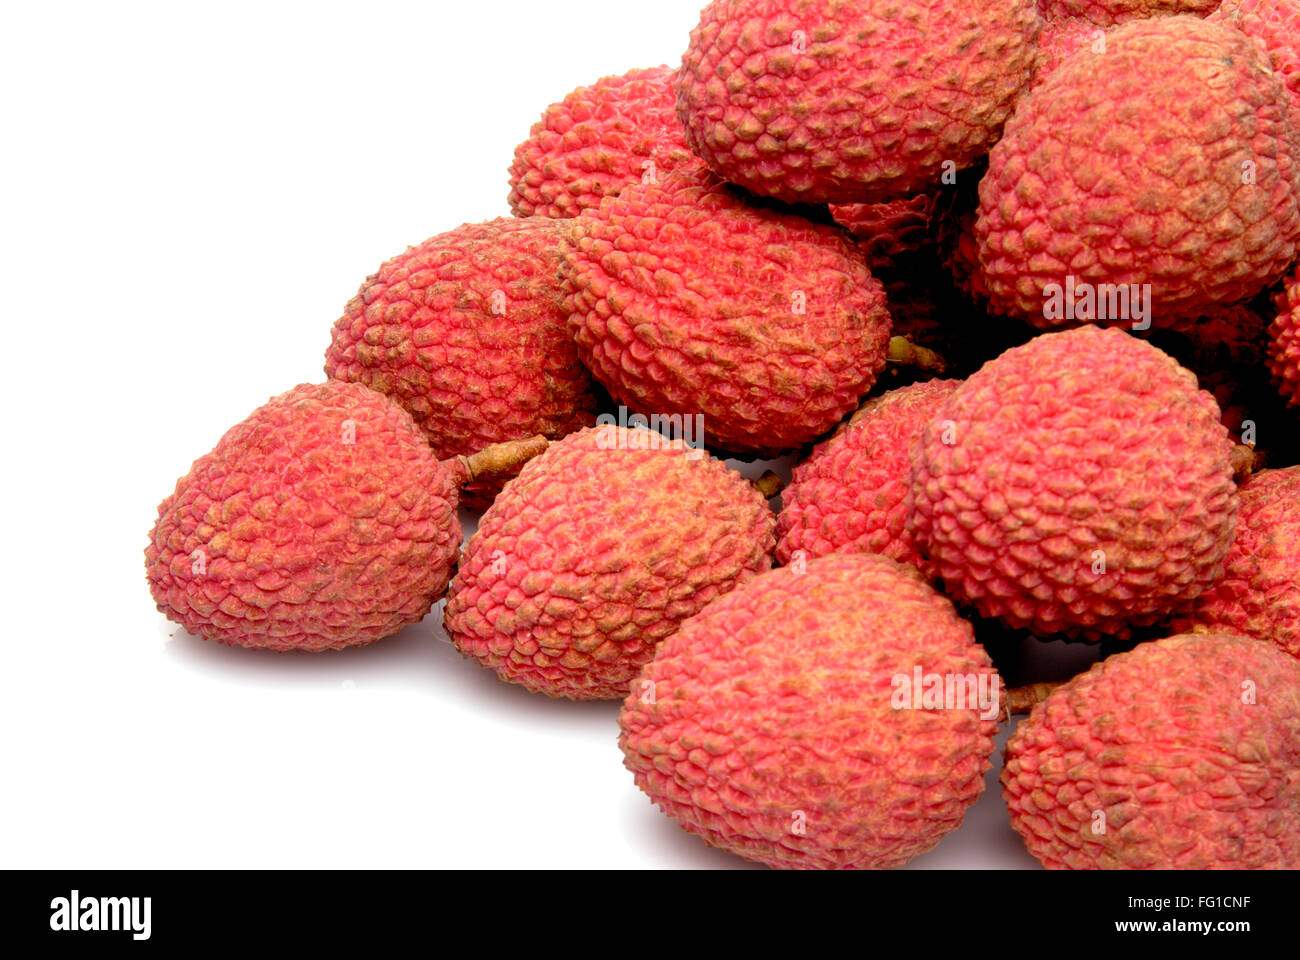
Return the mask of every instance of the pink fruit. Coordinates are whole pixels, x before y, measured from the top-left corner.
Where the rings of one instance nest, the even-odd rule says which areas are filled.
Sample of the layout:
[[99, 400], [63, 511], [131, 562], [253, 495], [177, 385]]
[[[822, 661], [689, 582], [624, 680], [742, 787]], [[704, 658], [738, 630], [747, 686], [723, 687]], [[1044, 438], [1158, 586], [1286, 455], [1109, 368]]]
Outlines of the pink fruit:
[[1232, 634], [1185, 634], [1140, 645], [1130, 652], [1114, 655], [1057, 689], [1022, 722], [1007, 744], [1002, 783], [1011, 821], [1032, 854], [1050, 869], [1298, 869], [1300, 858], [1300, 663], [1271, 645]]
[[[778, 868], [888, 868], [926, 851], [953, 830], [981, 793], [996, 730], [997, 676], [970, 628], [915, 570], [878, 555], [843, 554], [812, 560], [802, 575], [787, 568], [760, 575], [705, 608], [665, 641], [630, 689], [620, 717], [623, 759], [639, 787], [668, 815], [705, 843]], [[916, 676], [961, 682], [963, 700], [917, 700], [906, 687]], [[991, 709], [980, 708], [981, 683]]]
[[834, 436], [818, 445], [794, 470], [791, 484], [784, 489], [777, 529], [777, 561], [786, 565], [797, 555], [809, 559], [837, 552], [879, 553], [924, 570], [924, 561], [906, 527], [910, 473], [910, 450], [925, 425], [960, 384], [951, 380], [932, 380], [893, 390], [866, 403]]

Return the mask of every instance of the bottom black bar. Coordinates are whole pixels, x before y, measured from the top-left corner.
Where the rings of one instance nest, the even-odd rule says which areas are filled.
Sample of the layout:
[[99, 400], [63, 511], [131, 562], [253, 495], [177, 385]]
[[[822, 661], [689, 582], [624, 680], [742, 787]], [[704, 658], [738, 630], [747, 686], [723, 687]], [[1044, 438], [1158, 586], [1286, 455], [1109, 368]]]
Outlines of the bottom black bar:
[[1194, 938], [1226, 950], [1260, 935], [1278, 943], [1294, 928], [1295, 873], [1174, 873], [906, 872], [859, 874], [697, 873], [475, 872], [10, 871], [4, 878], [7, 894], [0, 902], [8, 939], [61, 946], [146, 948], [148, 944], [217, 947], [280, 943], [303, 947], [377, 946], [425, 941], [434, 947], [449, 934], [480, 937], [495, 950], [512, 941], [529, 948], [566, 949], [605, 943], [650, 948], [661, 938], [682, 938], [698, 951], [707, 941], [729, 951], [748, 941], [770, 950], [779, 938], [792, 937], [806, 945], [845, 937], [864, 948], [892, 943], [941, 948], [947, 943], [1030, 944], [1021, 937], [1043, 935], [1041, 943], [1166, 945], [1181, 950]]

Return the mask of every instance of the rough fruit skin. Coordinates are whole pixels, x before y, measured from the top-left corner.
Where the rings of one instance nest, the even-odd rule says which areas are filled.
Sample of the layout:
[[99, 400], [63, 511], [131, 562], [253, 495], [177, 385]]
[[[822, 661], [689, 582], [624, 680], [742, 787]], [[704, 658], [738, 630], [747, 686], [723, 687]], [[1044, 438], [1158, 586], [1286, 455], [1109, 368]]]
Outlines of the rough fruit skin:
[[[363, 285], [334, 326], [325, 364], [325, 375], [342, 381], [357, 382], [392, 397], [411, 414], [440, 458], [471, 454], [491, 444], [536, 435], [557, 438], [594, 422], [596, 405], [589, 378], [568, 335], [562, 295], [557, 278], [560, 246], [569, 221], [500, 218], [486, 223], [468, 224], [430, 239], [383, 264]], [[484, 507], [509, 477], [470, 484], [462, 498], [467, 506]]]
[[883, 291], [849, 237], [837, 228], [750, 201], [702, 169], [676, 172], [657, 185], [635, 184], [574, 223], [570, 245], [563, 250], [570, 330], [584, 362], [618, 401], [643, 414], [703, 415], [708, 442], [738, 453], [765, 454], [795, 448], [832, 428], [870, 389], [884, 365], [891, 328]]
[[1038, 43], [1039, 58], [1038, 65], [1030, 84], [1031, 89], [1037, 87], [1046, 77], [1070, 56], [1083, 51], [1103, 53], [1105, 38], [1097, 35], [1105, 32], [1097, 24], [1081, 18], [1045, 19]]
[[627, 695], [620, 718], [623, 759], [639, 786], [664, 812], [708, 844], [778, 868], [890, 868], [928, 850], [955, 828], [982, 791], [997, 725], [975, 709], [896, 709], [890, 704], [896, 675], [982, 676], [997, 681], [991, 663], [966, 621], [912, 569], [877, 555], [839, 554], [811, 561], [802, 575], [782, 568], [756, 578], [707, 607], [664, 643]]
[[1088, 327], [1038, 337], [988, 363], [963, 383], [925, 427], [912, 455], [910, 531], [954, 596], [974, 604], [983, 614], [1040, 634], [1125, 635], [1131, 625], [1151, 624], [1201, 593], [1223, 574], [1223, 562], [1234, 533], [1238, 501], [1231, 460], [1233, 446], [1212, 396], [1198, 389], [1196, 377], [1159, 350], [1119, 330]]
[[1023, 721], [1008, 742], [1002, 783], [1012, 822], [1032, 854], [1050, 869], [1245, 869], [1300, 867], [1300, 664], [1271, 645], [1231, 634], [1189, 634], [1141, 644], [1130, 652], [1114, 655], [1057, 689]]
[[280, 651], [320, 651], [373, 642], [421, 619], [444, 590], [461, 541], [455, 479], [433, 454], [408, 414], [388, 399], [361, 386], [335, 382], [297, 387], [271, 400], [225, 434], [212, 452], [200, 458], [161, 504], [145, 555], [149, 586], [160, 611], [192, 633], [222, 643]]
[[1069, 321], [1045, 316], [1044, 290], [1051, 284], [1150, 284], [1153, 321], [1158, 324], [1247, 299], [1282, 276], [1296, 257], [1300, 222], [1295, 137], [1280, 82], [1254, 44], [1235, 29], [1182, 16], [1129, 22], [1107, 33], [1105, 54], [1069, 57], [1022, 101], [990, 156], [988, 173], [981, 183], [976, 235], [983, 278], [995, 308], [1049, 328]]
[[1300, 465], [1283, 469], [1265, 470], [1253, 476], [1241, 487], [1239, 520], [1236, 536], [1225, 562], [1226, 574], [1196, 601], [1189, 615], [1174, 622], [1180, 632], [1197, 628], [1238, 633], [1273, 642], [1294, 657], [1300, 658]]
[[838, 552], [861, 552], [882, 554], [924, 570], [926, 565], [906, 527], [910, 478], [910, 448], [928, 422], [961, 383], [954, 380], [930, 380], [891, 391], [869, 401], [831, 438], [817, 445], [807, 459], [794, 468], [792, 480], [782, 493], [783, 508], [778, 518], [776, 558], [784, 566], [800, 551], [808, 559]]
[[922, 249], [930, 239], [931, 218], [935, 207], [935, 196], [926, 194], [918, 194], [911, 197], [880, 203], [831, 204], [829, 209], [835, 221], [849, 231], [857, 241], [873, 274], [892, 269], [898, 258]]
[[1045, 18], [1080, 17], [1093, 23], [1108, 26], [1134, 19], [1186, 14], [1205, 17], [1219, 6], [1220, 0], [1038, 0], [1039, 8]]
[[602, 425], [570, 435], [527, 464], [487, 511], [463, 555], [445, 610], [446, 631], [462, 653], [495, 670], [501, 678], [550, 696], [584, 700], [620, 698], [659, 642], [708, 602], [770, 566], [774, 519], [761, 493], [722, 463], [653, 432]]
[[674, 70], [664, 65], [604, 78], [589, 86], [580, 87], [547, 108], [524, 142], [517, 147], [510, 170], [510, 207], [516, 216], [573, 217], [646, 176], [662, 176], [681, 164], [696, 164], [675, 113]]
[[1285, 281], [1282, 289], [1274, 299], [1278, 312], [1268, 331], [1270, 367], [1282, 395], [1291, 407], [1300, 407], [1300, 268]]
[[1300, 129], [1300, 45], [1296, 42], [1300, 33], [1300, 3], [1295, 0], [1226, 0], [1221, 6], [1206, 17], [1207, 21], [1235, 26], [1263, 47], [1276, 74], [1281, 78], [1290, 100], [1293, 125]]
[[703, 10], [677, 77], [677, 108], [690, 147], [721, 177], [758, 193], [789, 201], [848, 202], [897, 199], [936, 186], [948, 160], [960, 170], [987, 152], [1028, 82], [1035, 60], [1035, 41], [1041, 25], [1032, 0], [864, 0], [716, 0]]

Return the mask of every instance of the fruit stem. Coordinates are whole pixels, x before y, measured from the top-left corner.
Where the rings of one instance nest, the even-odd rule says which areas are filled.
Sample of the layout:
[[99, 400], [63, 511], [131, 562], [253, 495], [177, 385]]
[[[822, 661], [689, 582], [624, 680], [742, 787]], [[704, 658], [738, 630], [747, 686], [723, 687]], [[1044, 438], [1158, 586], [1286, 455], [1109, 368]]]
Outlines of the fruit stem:
[[752, 485], [766, 500], [780, 494], [786, 484], [775, 472], [768, 470], [757, 478], [750, 481]]
[[1012, 715], [1028, 714], [1036, 704], [1042, 702], [1061, 684], [1056, 682], [1049, 683], [1038, 683], [1007, 689], [1003, 699], [1004, 720], [1008, 721]]
[[1234, 446], [1231, 459], [1235, 479], [1240, 484], [1249, 478], [1251, 474], [1258, 471], [1263, 465], [1263, 456], [1253, 446], [1242, 444]]
[[889, 362], [912, 367], [937, 374], [943, 374], [946, 369], [946, 362], [942, 356], [930, 349], [918, 346], [901, 336], [894, 336], [890, 339], [887, 358]]
[[463, 487], [481, 478], [489, 478], [509, 473], [546, 450], [550, 442], [543, 435], [536, 436], [493, 444], [469, 456], [456, 456], [445, 462], [456, 477], [459, 486]]

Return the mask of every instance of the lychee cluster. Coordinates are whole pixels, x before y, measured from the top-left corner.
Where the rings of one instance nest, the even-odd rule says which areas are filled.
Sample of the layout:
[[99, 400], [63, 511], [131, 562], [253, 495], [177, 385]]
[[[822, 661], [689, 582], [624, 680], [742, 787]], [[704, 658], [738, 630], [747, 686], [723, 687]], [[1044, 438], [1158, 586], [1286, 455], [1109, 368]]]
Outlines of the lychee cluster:
[[[709, 845], [779, 868], [894, 868], [936, 846], [981, 796], [999, 723], [1028, 712], [1007, 743], [1001, 786], [1011, 824], [1047, 868], [1300, 868], [1300, 73], [1291, 0], [721, 0], [683, 26], [681, 62], [598, 79], [549, 105], [509, 164], [508, 217], [436, 226], [365, 279], [331, 327], [322, 384], [302, 384], [262, 405], [200, 457], [160, 506], [145, 555], [150, 594], [166, 616], [202, 639], [279, 652], [333, 650], [442, 629], [466, 660], [524, 691], [559, 699], [621, 701], [618, 742], [634, 783], [668, 816]], [[1093, 641], [1094, 666], [1057, 686], [1002, 659], [1026, 646], [1047, 660], [1059, 641]], [[462, 518], [476, 527], [462, 551]]]

